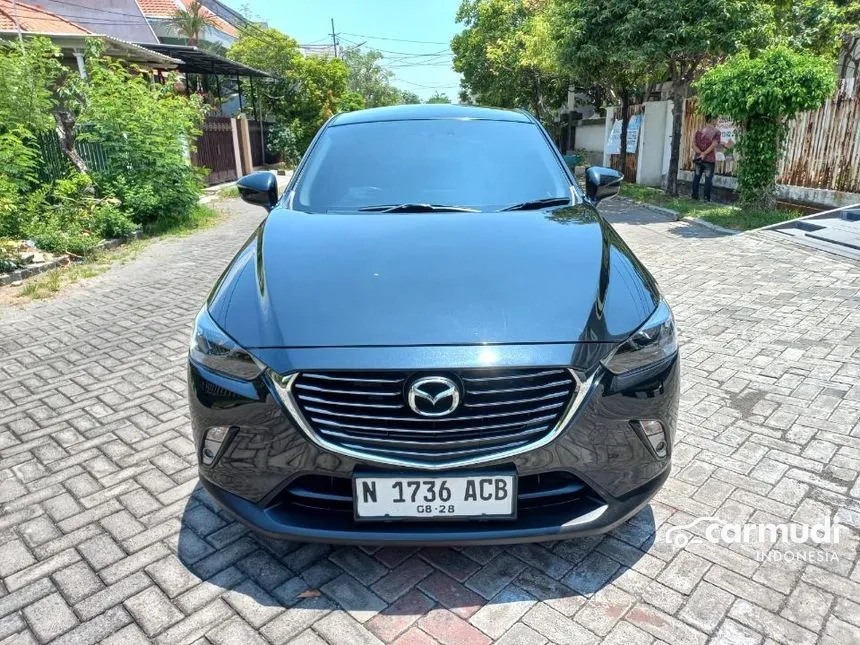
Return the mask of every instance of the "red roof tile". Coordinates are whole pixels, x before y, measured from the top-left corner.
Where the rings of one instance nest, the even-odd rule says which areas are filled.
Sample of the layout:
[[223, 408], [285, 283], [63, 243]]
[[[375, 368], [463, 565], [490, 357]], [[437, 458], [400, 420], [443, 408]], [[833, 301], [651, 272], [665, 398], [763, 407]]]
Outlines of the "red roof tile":
[[[136, 0], [143, 14], [148, 17], [159, 18], [169, 18], [173, 16], [177, 10], [183, 7], [187, 9], [194, 0]], [[212, 17], [217, 29], [233, 37], [238, 37], [238, 32], [234, 27], [226, 22], [204, 7], [202, 7], [202, 13]]]
[[148, 17], [171, 17], [181, 5], [174, 0], [136, 0], [143, 14]]
[[13, 11], [12, 0], [0, 0], [0, 31], [17, 31], [15, 20], [16, 13], [18, 23], [23, 32], [58, 34], [87, 35], [92, 33], [88, 30], [56, 14], [44, 10], [38, 7], [20, 2], [16, 2], [16, 11]]

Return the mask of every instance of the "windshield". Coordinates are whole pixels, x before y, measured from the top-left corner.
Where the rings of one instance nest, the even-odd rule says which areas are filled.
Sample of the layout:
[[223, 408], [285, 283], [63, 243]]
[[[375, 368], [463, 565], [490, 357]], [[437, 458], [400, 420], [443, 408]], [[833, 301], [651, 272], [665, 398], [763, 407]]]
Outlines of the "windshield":
[[484, 211], [501, 209], [528, 201], [571, 196], [570, 183], [544, 136], [534, 123], [486, 120], [437, 119], [358, 123], [327, 128], [315, 146], [297, 185], [293, 209], [310, 212], [351, 212], [376, 206], [418, 205], [453, 206]]

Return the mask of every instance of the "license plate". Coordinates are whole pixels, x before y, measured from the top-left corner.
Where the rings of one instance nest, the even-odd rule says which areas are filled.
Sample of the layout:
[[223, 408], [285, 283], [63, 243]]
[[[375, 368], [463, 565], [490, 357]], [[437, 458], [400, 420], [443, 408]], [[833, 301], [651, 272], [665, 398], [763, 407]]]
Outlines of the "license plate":
[[513, 519], [516, 514], [516, 476], [512, 474], [483, 474], [471, 476], [458, 476], [427, 474], [407, 476], [399, 475], [354, 475], [353, 480], [355, 515], [357, 519], [389, 520], [394, 519], [451, 519], [476, 518]]

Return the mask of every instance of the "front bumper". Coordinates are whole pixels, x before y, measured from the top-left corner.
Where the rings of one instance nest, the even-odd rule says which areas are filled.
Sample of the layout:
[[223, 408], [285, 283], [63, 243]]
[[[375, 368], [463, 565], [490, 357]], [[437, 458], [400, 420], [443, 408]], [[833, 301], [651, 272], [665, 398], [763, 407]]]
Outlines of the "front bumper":
[[668, 477], [670, 470], [668, 466], [661, 474], [639, 490], [611, 504], [587, 501], [550, 512], [538, 511], [519, 514], [516, 520], [444, 522], [356, 522], [351, 517], [333, 513], [311, 513], [292, 510], [281, 504], [269, 507], [256, 504], [228, 492], [201, 477], [202, 486], [219, 504], [247, 526], [270, 538], [337, 544], [366, 544], [442, 546], [505, 544], [563, 539], [600, 534], [611, 530], [633, 516], [646, 505]]
[[677, 416], [679, 393], [679, 363], [677, 355], [656, 371], [620, 389], [610, 373], [598, 374], [576, 414], [555, 440], [537, 449], [480, 466], [489, 470], [502, 467], [515, 470], [520, 478], [563, 471], [584, 482], [586, 493], [568, 503], [520, 511], [516, 520], [427, 522], [354, 522], [351, 513], [322, 512], [290, 503], [285, 494], [292, 482], [309, 474], [348, 479], [356, 468], [386, 468], [369, 460], [354, 459], [325, 449], [311, 442], [291, 419], [264, 380], [250, 383], [227, 378], [189, 362], [189, 398], [194, 436], [199, 458], [204, 430], [213, 426], [231, 426], [230, 440], [211, 467], [200, 463], [200, 481], [212, 497], [245, 524], [268, 537], [334, 543], [451, 545], [505, 543], [560, 539], [602, 533], [611, 530], [644, 507], [669, 475], [671, 454], [659, 459], [629, 423], [635, 419], [657, 419], [663, 423], [671, 447]]

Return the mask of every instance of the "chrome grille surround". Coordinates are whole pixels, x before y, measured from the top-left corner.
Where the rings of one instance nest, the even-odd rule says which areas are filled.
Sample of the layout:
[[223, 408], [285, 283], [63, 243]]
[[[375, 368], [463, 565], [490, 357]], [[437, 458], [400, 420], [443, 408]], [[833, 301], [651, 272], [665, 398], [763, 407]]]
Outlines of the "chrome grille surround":
[[[268, 375], [286, 410], [309, 439], [326, 450], [371, 463], [438, 470], [502, 460], [547, 445], [568, 425], [591, 388], [593, 375], [584, 380], [572, 368], [544, 368], [484, 369], [445, 370], [416, 372], [348, 371], [297, 372], [282, 377], [270, 370]], [[428, 374], [453, 374], [463, 386], [463, 402], [455, 412], [445, 418], [423, 418], [414, 414], [405, 404], [404, 387], [415, 378]]]

